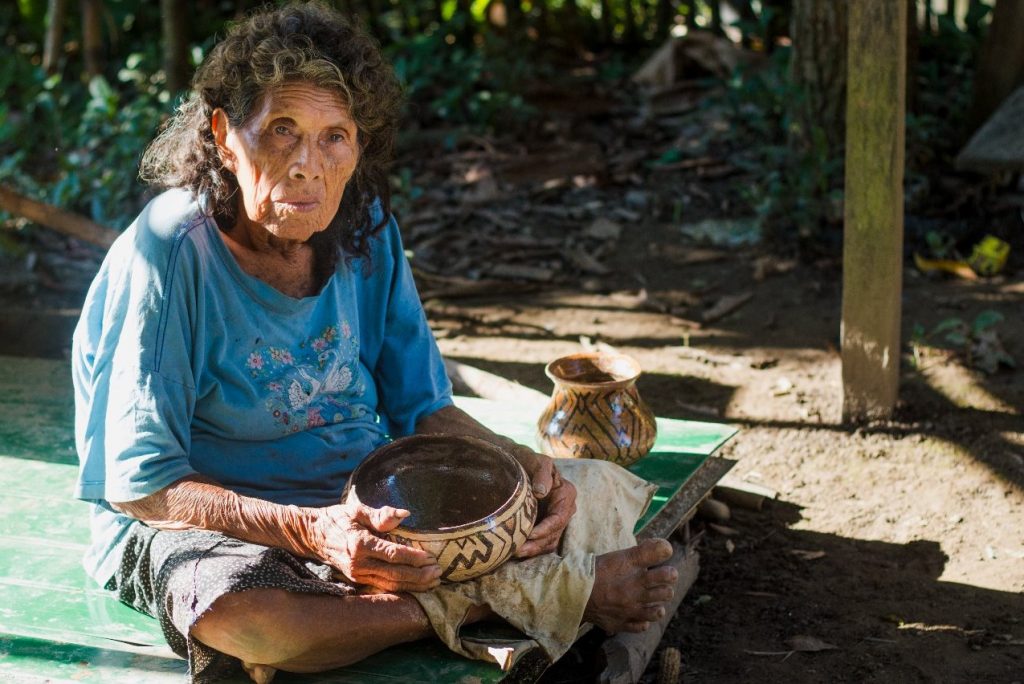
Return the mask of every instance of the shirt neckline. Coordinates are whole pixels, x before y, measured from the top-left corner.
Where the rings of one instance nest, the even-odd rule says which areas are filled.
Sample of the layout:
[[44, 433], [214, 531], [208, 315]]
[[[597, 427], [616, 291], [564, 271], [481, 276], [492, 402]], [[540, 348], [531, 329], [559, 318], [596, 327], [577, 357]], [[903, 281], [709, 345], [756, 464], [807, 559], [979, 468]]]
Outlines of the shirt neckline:
[[269, 284], [245, 272], [241, 267], [225, 243], [221, 231], [213, 217], [206, 215], [205, 220], [206, 228], [220, 260], [240, 286], [254, 299], [265, 307], [284, 312], [292, 312], [310, 307], [320, 300], [320, 299], [334, 283], [336, 272], [317, 294], [299, 298], [293, 297], [278, 290]]

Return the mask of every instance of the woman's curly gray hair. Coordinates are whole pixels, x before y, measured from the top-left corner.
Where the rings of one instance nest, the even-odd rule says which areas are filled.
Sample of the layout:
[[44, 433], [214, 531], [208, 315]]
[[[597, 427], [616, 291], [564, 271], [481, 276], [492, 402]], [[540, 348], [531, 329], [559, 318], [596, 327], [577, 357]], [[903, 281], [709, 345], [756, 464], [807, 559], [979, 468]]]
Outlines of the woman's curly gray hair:
[[[189, 188], [224, 229], [235, 224], [237, 180], [222, 164], [213, 137], [211, 119], [214, 109], [223, 108], [232, 126], [243, 126], [252, 116], [262, 97], [279, 84], [300, 81], [337, 92], [345, 101], [358, 128], [360, 158], [355, 171], [344, 192], [339, 211], [328, 228], [311, 238], [320, 269], [333, 270], [341, 249], [351, 257], [366, 256], [369, 251], [369, 238], [382, 228], [391, 212], [387, 170], [392, 157], [403, 94], [392, 69], [384, 60], [375, 41], [328, 6], [314, 2], [263, 10], [232, 26], [199, 67], [192, 81], [192, 90], [141, 158], [140, 178], [161, 187]], [[383, 213], [372, 220], [372, 207], [379, 199]]]

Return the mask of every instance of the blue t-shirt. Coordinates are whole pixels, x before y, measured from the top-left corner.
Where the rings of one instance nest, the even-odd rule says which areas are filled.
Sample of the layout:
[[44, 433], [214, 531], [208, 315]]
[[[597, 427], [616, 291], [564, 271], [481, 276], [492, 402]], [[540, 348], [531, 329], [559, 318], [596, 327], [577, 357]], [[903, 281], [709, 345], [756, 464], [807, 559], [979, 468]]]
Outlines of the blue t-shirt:
[[92, 544], [85, 558], [85, 568], [101, 585], [113, 574], [121, 558], [124, 536], [133, 520], [114, 511], [107, 503], [140, 499], [192, 474], [204, 474], [233, 491], [284, 504], [319, 506], [337, 503], [349, 473], [367, 454], [389, 438], [412, 434], [417, 420], [451, 403], [451, 387], [421, 306], [393, 216], [371, 245], [370, 259], [342, 260], [319, 295], [296, 299], [243, 272], [228, 249], [214, 221], [202, 213], [190, 193], [175, 189], [155, 198], [111, 248], [90, 288], [74, 337], [72, 365], [76, 399], [76, 444], [81, 467], [75, 496], [92, 503]]

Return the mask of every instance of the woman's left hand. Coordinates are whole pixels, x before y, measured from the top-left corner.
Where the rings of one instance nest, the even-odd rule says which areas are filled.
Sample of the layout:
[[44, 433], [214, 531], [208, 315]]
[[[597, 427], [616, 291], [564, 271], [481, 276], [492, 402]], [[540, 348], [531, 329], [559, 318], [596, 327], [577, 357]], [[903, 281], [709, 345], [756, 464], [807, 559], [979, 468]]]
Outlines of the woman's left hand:
[[539, 517], [529, 538], [516, 552], [517, 558], [527, 558], [556, 551], [564, 531], [576, 509], [576, 490], [573, 484], [561, 477], [550, 457], [536, 453], [525, 447], [518, 446], [515, 450], [514, 454], [530, 476], [534, 493], [539, 503]]

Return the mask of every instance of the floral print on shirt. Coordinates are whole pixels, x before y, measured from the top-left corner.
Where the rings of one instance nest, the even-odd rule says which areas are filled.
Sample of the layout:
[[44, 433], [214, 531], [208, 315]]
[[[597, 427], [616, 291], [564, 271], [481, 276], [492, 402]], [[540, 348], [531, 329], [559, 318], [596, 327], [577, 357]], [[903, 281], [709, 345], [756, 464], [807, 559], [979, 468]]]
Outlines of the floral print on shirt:
[[274, 346], [266, 346], [254, 349], [247, 357], [245, 365], [253, 378], [259, 382], [267, 394], [264, 404], [273, 419], [285, 434], [336, 423], [364, 416], [367, 409], [358, 401], [365, 393], [365, 385], [358, 371], [358, 344], [347, 322], [326, 327], [319, 335], [305, 339], [294, 351]]

